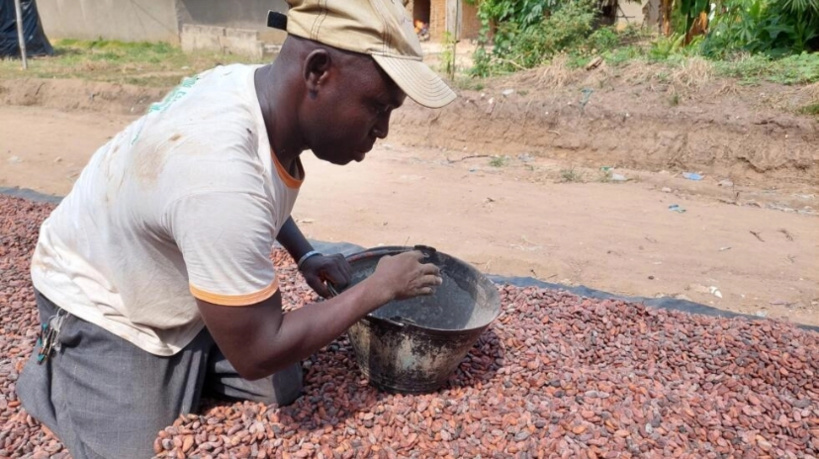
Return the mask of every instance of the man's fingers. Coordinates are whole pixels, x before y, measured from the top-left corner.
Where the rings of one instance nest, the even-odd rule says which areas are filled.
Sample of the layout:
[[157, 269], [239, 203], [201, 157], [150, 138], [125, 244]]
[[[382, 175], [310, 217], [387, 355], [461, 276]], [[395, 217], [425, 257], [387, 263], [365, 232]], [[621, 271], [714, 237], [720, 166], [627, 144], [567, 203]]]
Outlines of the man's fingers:
[[433, 288], [429, 287], [425, 287], [418, 289], [419, 295], [430, 295], [434, 292]]
[[335, 256], [338, 260], [338, 264], [341, 268], [342, 271], [348, 282], [352, 279], [352, 273], [353, 275], [352, 267], [345, 257], [341, 254], [336, 254]]
[[333, 263], [326, 267], [322, 275], [323, 279], [332, 283], [336, 286], [340, 288], [346, 288], [350, 281], [350, 277], [343, 269], [338, 263]]
[[329, 298], [331, 295], [331, 293], [326, 285], [318, 276], [310, 275], [304, 277], [310, 287], [317, 293], [324, 298]]
[[413, 250], [411, 251], [405, 252], [405, 253], [414, 258], [418, 261], [422, 260], [426, 255], [422, 252], [418, 250]]
[[439, 267], [431, 263], [421, 264], [421, 272], [426, 275], [431, 275], [440, 276], [440, 269]]
[[431, 286], [438, 286], [442, 284], [442, 278], [437, 275], [425, 275], [419, 278], [419, 284], [424, 287]]

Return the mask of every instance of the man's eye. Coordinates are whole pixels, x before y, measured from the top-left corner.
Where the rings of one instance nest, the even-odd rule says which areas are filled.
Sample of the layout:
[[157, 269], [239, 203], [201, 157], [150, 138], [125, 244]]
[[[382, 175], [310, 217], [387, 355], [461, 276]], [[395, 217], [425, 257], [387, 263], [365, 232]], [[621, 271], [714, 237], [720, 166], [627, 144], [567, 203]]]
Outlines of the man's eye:
[[373, 104], [373, 110], [376, 114], [381, 115], [385, 114], [389, 111], [389, 107], [387, 105], [381, 104]]

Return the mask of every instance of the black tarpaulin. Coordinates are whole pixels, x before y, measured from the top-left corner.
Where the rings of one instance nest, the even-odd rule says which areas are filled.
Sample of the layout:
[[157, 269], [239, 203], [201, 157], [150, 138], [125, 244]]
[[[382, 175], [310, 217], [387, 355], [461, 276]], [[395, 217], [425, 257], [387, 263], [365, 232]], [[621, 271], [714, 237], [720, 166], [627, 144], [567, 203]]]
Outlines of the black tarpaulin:
[[[53, 55], [53, 50], [43, 30], [37, 9], [35, 0], [21, 0], [23, 31], [27, 57], [47, 55]], [[20, 58], [20, 53], [15, 6], [14, 0], [0, 0], [0, 58]]]

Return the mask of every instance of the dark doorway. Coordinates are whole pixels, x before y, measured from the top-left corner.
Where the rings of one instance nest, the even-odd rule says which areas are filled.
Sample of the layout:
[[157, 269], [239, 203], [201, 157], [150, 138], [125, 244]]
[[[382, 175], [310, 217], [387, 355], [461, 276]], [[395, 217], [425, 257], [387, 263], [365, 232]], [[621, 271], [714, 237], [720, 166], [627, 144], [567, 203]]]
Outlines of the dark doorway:
[[431, 11], [430, 0], [415, 0], [413, 3], [413, 23], [416, 32], [421, 40], [424, 41], [429, 40], [429, 31]]

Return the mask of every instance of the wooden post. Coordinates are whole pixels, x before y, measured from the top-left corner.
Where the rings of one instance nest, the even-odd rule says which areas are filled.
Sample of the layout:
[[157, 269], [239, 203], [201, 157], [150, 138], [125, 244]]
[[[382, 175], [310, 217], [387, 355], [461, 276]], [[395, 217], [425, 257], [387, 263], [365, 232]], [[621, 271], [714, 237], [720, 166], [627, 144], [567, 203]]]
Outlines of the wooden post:
[[22, 61], [22, 66], [23, 70], [27, 70], [27, 59], [23, 26], [23, 21], [21, 5], [21, 0], [15, 0], [16, 17], [18, 34], [18, 38]]
[[454, 82], [457, 64], [457, 44], [459, 40], [460, 36], [460, 23], [461, 19], [460, 16], [461, 4], [462, 0], [456, 0], [455, 15], [455, 25], [453, 33], [452, 50], [452, 66], [451, 64], [449, 79]]
[[673, 9], [673, 0], [662, 0], [662, 7], [661, 5], [662, 13], [662, 32], [666, 37], [670, 37], [673, 32], [672, 27], [671, 21], [671, 17]]

